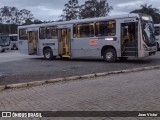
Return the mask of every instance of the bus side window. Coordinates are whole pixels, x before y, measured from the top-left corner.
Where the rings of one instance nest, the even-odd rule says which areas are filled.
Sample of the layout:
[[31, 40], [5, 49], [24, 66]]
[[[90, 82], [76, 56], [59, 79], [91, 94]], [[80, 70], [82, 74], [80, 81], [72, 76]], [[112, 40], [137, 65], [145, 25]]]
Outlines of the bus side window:
[[78, 36], [76, 36], [80, 38], [81, 37], [94, 37], [94, 24], [92, 23], [85, 23], [83, 24], [78, 24], [77, 26]]
[[39, 38], [41, 39], [45, 39], [46, 35], [46, 28], [45, 27], [41, 27], [39, 30]]
[[57, 27], [47, 27], [46, 32], [46, 38], [49, 39], [57, 39]]
[[28, 33], [27, 29], [20, 29], [19, 32], [19, 39], [22, 40], [28, 40], [28, 35], [27, 31]]
[[116, 32], [116, 22], [113, 20], [110, 21], [98, 22], [97, 22], [95, 26], [95, 35], [98, 36], [115, 36]]

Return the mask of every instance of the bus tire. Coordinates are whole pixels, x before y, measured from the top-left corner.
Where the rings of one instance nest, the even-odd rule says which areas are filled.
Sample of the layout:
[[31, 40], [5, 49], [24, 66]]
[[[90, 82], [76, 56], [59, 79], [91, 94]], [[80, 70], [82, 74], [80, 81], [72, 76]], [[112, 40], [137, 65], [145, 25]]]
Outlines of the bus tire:
[[17, 50], [18, 49], [16, 45], [14, 43], [13, 48], [13, 50]]
[[48, 48], [46, 48], [45, 50], [44, 48], [43, 55], [44, 53], [44, 58], [47, 60], [52, 60], [54, 58], [52, 49]]
[[112, 63], [116, 61], [117, 60], [117, 56], [116, 52], [113, 48], [109, 48], [105, 50], [103, 54], [103, 58], [105, 62], [110, 63]]
[[2, 49], [1, 52], [5, 52], [5, 49]]
[[160, 48], [159, 47], [159, 43], [156, 43], [157, 50], [158, 52]]

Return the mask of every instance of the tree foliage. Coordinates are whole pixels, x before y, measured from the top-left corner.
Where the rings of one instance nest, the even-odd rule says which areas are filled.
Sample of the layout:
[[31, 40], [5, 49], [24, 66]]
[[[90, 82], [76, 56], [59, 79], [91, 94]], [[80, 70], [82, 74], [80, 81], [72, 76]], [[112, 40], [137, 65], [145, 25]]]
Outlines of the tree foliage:
[[102, 17], [107, 16], [113, 8], [111, 7], [113, 6], [109, 6], [109, 2], [108, 4], [107, 0], [88, 0], [84, 3], [86, 4], [81, 5], [80, 10], [80, 18], [82, 19], [87, 18]]
[[6, 24], [0, 24], [0, 34], [3, 33], [8, 34], [8, 33], [12, 34], [16, 34], [17, 32], [17, 25], [15, 24], [8, 24], [10, 25]]
[[19, 10], [15, 7], [3, 6], [5, 7], [0, 8], [0, 33], [10, 33], [14, 34], [17, 33], [17, 27], [18, 25], [22, 25], [37, 24], [42, 23], [42, 21], [35, 19], [34, 19], [33, 15], [30, 11], [25, 9]]
[[25, 9], [19, 10], [15, 7], [4, 6], [3, 8], [0, 8], [0, 23], [5, 24], [15, 24], [20, 25], [24, 23], [27, 19], [31, 20], [33, 19], [33, 15], [30, 11]]
[[160, 23], [160, 10], [156, 8], [153, 8], [152, 5], [143, 4], [145, 5], [141, 5], [140, 8], [140, 9], [133, 10], [131, 13], [142, 13], [147, 14], [151, 16], [152, 16], [154, 23]]
[[66, 7], [63, 9], [63, 13], [62, 16], [61, 14], [62, 20], [69, 21], [67, 20], [77, 19], [78, 18], [78, 14], [79, 8], [78, 0], [69, 0], [68, 3], [67, 2], [64, 6]]
[[65, 8], [63, 10], [63, 14], [61, 16], [62, 19], [58, 21], [67, 20], [67, 21], [69, 20], [78, 19], [91, 18], [98, 17], [107, 16], [113, 8], [111, 7], [113, 6], [109, 6], [109, 2], [108, 4], [107, 0], [89, 0], [85, 1], [85, 3], [81, 5], [78, 4], [78, 0], [69, 0], [68, 3], [65, 4]]

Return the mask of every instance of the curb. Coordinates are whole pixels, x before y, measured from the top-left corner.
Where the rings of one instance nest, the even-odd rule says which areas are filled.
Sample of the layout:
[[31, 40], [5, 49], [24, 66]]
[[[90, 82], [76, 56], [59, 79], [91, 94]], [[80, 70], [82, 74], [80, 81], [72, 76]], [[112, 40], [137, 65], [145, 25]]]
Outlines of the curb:
[[20, 88], [29, 87], [42, 85], [52, 83], [54, 83], [66, 81], [76, 80], [83, 79], [95, 78], [96, 77], [105, 76], [117, 74], [128, 73], [142, 71], [152, 70], [156, 69], [160, 69], [160, 65], [156, 66], [152, 66], [148, 67], [137, 68], [122, 70], [118, 71], [106, 72], [100, 73], [90, 74], [78, 76], [75, 76], [63, 78], [59, 78], [47, 80], [41, 81], [36, 81], [24, 83], [13, 84], [5, 85], [0, 86], [0, 91], [7, 89]]

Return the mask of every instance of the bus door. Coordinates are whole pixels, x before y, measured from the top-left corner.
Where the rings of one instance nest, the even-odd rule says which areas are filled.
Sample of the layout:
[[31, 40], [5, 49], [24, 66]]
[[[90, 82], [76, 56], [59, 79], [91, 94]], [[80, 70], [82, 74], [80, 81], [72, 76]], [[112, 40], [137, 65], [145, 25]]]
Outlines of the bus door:
[[159, 50], [160, 46], [160, 26], [155, 26], [155, 34], [157, 46], [157, 52]]
[[28, 49], [29, 55], [37, 54], [38, 52], [38, 31], [29, 31], [28, 34]]
[[71, 32], [70, 28], [60, 28], [58, 31], [59, 38], [58, 39], [58, 46], [59, 54], [60, 56], [65, 58], [69, 58], [70, 56], [71, 50], [70, 52], [71, 48], [70, 50], [71, 44], [70, 45], [71, 40], [70, 42], [71, 38]]
[[138, 57], [138, 22], [134, 21], [136, 22], [131, 22], [121, 23], [121, 56], [124, 57]]

